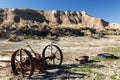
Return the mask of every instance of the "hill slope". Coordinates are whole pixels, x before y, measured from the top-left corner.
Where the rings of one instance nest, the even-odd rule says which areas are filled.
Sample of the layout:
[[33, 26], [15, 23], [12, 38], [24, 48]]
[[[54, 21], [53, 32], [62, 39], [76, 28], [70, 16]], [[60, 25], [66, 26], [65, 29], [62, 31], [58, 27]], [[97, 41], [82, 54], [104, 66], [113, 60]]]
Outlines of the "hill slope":
[[82, 26], [102, 28], [108, 26], [109, 24], [109, 22], [105, 21], [102, 19], [93, 17], [89, 15], [84, 11], [80, 12], [81, 11], [66, 11], [52, 10], [46, 11], [48, 10], [44, 11], [46, 10], [40, 10], [24, 9], [0, 9], [0, 21], [1, 23], [5, 21], [10, 22], [20, 22], [20, 18], [24, 19], [25, 20], [30, 20], [42, 23], [45, 22], [48, 24], [57, 25], [62, 25], [66, 26], [73, 25], [77, 25]]
[[104, 30], [109, 33], [106, 34], [120, 34], [120, 31], [118, 30], [112, 30], [112, 32], [107, 30], [108, 29], [114, 28], [116, 29], [120, 29], [120, 24], [113, 24], [103, 20], [104, 19], [97, 18], [89, 15], [84, 11], [68, 11], [50, 10], [39, 10], [25, 9], [7, 8], [5, 9], [0, 9], [0, 38], [8, 38], [14, 35], [20, 36], [35, 37], [37, 36], [37, 38], [43, 36], [41, 37], [52, 36], [79, 36], [88, 35], [94, 33], [96, 33], [98, 29], [99, 31]]

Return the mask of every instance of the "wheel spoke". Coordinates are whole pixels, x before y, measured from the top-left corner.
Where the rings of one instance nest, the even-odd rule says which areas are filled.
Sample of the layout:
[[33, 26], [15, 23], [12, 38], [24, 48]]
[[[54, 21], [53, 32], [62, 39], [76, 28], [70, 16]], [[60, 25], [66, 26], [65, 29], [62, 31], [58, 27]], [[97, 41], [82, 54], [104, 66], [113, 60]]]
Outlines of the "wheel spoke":
[[55, 60], [53, 58], [53, 65], [55, 65]]
[[20, 68], [21, 62], [15, 58], [15, 59], [17, 62], [15, 64], [16, 67], [19, 68]]
[[[47, 59], [45, 60], [48, 65], [50, 64], [51, 65], [61, 65], [62, 61], [63, 61], [63, 57], [62, 52], [60, 48], [58, 46], [54, 45], [51, 44], [51, 45], [46, 46], [43, 50], [42, 56], [45, 57], [49, 57], [50, 55], [50, 59]], [[51, 49], [50, 50], [50, 48], [51, 48]]]
[[20, 68], [21, 66], [20, 70], [22, 74], [22, 77], [24, 77], [23, 69], [22, 60], [22, 50], [20, 50]]
[[20, 50], [20, 61], [22, 64], [22, 50]]
[[25, 65], [24, 68], [25, 66], [25, 70], [31, 70], [31, 66], [29, 66]]
[[15, 58], [16, 61], [19, 62], [21, 62], [19, 60]]
[[50, 64], [50, 60], [46, 60], [47, 64]]
[[56, 54], [58, 51], [57, 49], [53, 55], [57, 55]]
[[22, 75], [22, 77], [24, 77], [23, 68], [22, 64], [21, 66], [20, 64], [20, 71]]
[[56, 57], [55, 59], [60, 60], [62, 59]]
[[51, 45], [51, 56], [53, 53], [53, 47]]

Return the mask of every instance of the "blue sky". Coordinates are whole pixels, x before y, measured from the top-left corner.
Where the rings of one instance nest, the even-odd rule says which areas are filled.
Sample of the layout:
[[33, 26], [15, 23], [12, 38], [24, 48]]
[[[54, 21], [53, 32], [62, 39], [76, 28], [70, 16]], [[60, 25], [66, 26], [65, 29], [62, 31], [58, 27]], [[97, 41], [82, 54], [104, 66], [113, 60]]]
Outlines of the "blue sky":
[[83, 11], [83, 10], [88, 12], [90, 15], [95, 17], [102, 18], [107, 21], [109, 22], [116, 23], [120, 23], [120, 0], [0, 0], [0, 8], [28, 8], [40, 10], [63, 10], [78, 11]]

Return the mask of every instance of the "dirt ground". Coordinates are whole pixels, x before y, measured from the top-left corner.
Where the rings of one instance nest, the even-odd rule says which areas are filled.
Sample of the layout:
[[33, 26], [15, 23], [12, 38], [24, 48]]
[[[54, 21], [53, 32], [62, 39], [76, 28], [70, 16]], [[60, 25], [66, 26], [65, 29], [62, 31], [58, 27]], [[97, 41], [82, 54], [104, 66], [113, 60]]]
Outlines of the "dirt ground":
[[[63, 57], [64, 57], [61, 67], [57, 68], [47, 69], [47, 72], [49, 73], [44, 74], [40, 74], [36, 72], [34, 73], [32, 77], [33, 79], [50, 80], [62, 80], [66, 79], [71, 80], [120, 80], [120, 59], [114, 60], [103, 60], [99, 59], [99, 60], [96, 58], [98, 53], [110, 53], [115, 55], [116, 56], [120, 57], [120, 52], [118, 52], [112, 51], [114, 52], [108, 51], [103, 50], [110, 47], [120, 48], [120, 36], [107, 36], [104, 38], [99, 39], [95, 39], [88, 37], [60, 37], [58, 41], [55, 44], [59, 46], [61, 49], [63, 53]], [[23, 48], [30, 50], [27, 46], [25, 40], [21, 42], [10, 42], [6, 40], [0, 40], [0, 79], [3, 80], [26, 80], [26, 78], [21, 78], [20, 76], [16, 76], [12, 74], [11, 73], [10, 59], [12, 54], [16, 49]], [[51, 43], [51, 40], [44, 39], [40, 40], [29, 40], [31, 39], [27, 40], [34, 50], [34, 51], [39, 53], [41, 54], [45, 46]], [[89, 56], [89, 59], [91, 62], [84, 64], [79, 64], [79, 62], [75, 61], [75, 58], [83, 55]]]

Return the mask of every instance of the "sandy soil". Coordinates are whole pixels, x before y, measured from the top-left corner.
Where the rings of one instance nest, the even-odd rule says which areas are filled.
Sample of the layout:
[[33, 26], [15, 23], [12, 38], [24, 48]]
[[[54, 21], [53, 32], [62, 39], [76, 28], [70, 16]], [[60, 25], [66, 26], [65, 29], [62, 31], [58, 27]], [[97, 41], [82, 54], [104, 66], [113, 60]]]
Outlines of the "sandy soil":
[[[107, 36], [104, 38], [99, 39], [95, 39], [88, 37], [63, 37], [59, 38], [59, 42], [58, 40], [55, 44], [59, 46], [61, 49], [63, 53], [63, 58], [64, 56], [63, 62], [60, 68], [55, 68], [46, 70], [49, 72], [46, 74], [40, 74], [36, 73], [32, 76], [34, 80], [35, 79], [49, 79], [47, 80], [52, 79], [62, 80], [64, 79], [77, 80], [81, 79], [79, 80], [120, 80], [120, 59], [114, 60], [96, 60], [96, 58], [97, 54], [102, 53], [106, 53], [104, 50], [103, 49], [107, 47], [120, 47], [120, 36]], [[18, 76], [15, 76], [9, 72], [11, 72], [10, 60], [12, 54], [16, 49], [23, 48], [30, 50], [27, 46], [25, 40], [21, 42], [9, 42], [6, 40], [0, 40], [0, 79], [3, 80], [3, 79], [6, 80], [26, 79], [27, 78], [22, 78]], [[29, 40], [31, 39], [27, 40], [34, 50], [35, 51], [41, 54], [45, 46], [51, 43], [51, 41], [46, 39], [38, 40]], [[75, 58], [82, 55], [86, 55], [90, 57], [89, 60], [93, 61], [94, 62], [83, 65], [79, 64], [76, 60], [75, 62]], [[120, 57], [120, 55], [119, 53], [111, 52], [106, 52], [109, 53], [111, 53], [115, 55]]]

